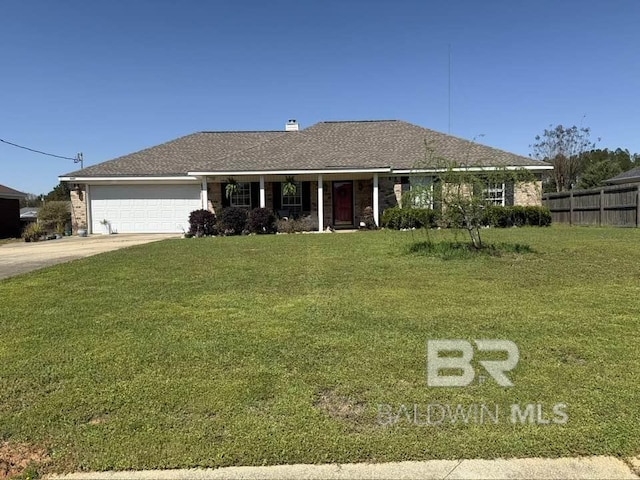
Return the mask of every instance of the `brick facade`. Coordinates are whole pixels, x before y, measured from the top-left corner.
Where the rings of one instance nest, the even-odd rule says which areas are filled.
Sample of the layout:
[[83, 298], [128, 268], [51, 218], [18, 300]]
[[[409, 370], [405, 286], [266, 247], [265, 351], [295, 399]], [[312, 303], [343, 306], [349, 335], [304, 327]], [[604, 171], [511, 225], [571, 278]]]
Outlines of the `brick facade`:
[[79, 190], [72, 189], [70, 193], [71, 205], [71, 215], [72, 233], [77, 234], [78, 229], [87, 229], [88, 225], [87, 210], [87, 204], [86, 185], [82, 185]]
[[514, 205], [523, 206], [542, 206], [542, 181], [535, 181], [533, 182], [519, 182], [514, 185]]

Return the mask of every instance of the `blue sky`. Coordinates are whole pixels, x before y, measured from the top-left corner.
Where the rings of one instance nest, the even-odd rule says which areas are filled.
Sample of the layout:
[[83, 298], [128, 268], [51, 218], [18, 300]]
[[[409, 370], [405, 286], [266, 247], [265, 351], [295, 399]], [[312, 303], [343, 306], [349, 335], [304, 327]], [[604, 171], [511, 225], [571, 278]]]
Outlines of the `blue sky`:
[[[169, 1], [3, 0], [0, 21], [0, 139], [65, 156], [84, 152], [85, 167], [196, 131], [209, 130], [280, 130], [288, 118], [296, 118], [303, 128], [321, 120], [375, 119], [401, 119], [444, 132], [448, 132], [448, 46], [451, 45], [452, 97], [451, 133], [526, 156], [535, 137], [551, 124], [590, 126], [599, 146], [640, 152], [640, 54], [640, 1], [465, 1], [353, 0]], [[28, 192], [48, 192], [57, 182], [57, 176], [77, 168], [71, 161], [41, 156], [0, 143], [0, 183]]]

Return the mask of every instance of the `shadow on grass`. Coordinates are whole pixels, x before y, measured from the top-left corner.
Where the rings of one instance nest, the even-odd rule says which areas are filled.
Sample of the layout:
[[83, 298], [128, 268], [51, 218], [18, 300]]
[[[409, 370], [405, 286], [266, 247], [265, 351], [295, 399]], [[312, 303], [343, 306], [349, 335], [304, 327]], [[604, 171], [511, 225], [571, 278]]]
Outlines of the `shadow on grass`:
[[445, 260], [478, 258], [484, 256], [499, 257], [505, 254], [523, 254], [536, 252], [529, 245], [517, 243], [495, 243], [491, 244], [487, 243], [480, 248], [473, 247], [472, 243], [452, 241], [441, 241], [437, 242], [429, 241], [413, 242], [407, 247], [407, 254], [427, 256], [438, 258]]

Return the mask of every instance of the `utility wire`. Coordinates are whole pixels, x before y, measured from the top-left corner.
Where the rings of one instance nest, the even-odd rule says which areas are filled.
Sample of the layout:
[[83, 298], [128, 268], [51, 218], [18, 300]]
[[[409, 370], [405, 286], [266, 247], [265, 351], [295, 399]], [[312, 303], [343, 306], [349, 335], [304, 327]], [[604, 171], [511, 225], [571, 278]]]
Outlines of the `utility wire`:
[[75, 158], [57, 155], [41, 151], [27, 147], [23, 146], [7, 141], [0, 139], [0, 142], [10, 145], [33, 152], [61, 159], [72, 160], [76, 163], [78, 159], [77, 157]]

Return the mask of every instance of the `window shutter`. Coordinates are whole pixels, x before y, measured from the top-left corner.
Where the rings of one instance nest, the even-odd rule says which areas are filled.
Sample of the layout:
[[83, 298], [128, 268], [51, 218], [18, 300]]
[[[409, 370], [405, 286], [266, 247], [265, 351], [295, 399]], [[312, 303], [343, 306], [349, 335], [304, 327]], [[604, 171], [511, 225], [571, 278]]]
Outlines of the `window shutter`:
[[251, 182], [251, 207], [252, 209], [257, 208], [260, 206], [259, 198], [260, 186], [259, 182]]
[[277, 213], [277, 211], [281, 209], [281, 204], [282, 200], [281, 195], [281, 183], [279, 182], [273, 182], [272, 186], [273, 188], [273, 208], [276, 213]]
[[514, 204], [514, 183], [512, 182], [506, 182], [505, 185], [505, 205], [508, 206], [513, 206]]
[[302, 182], [302, 211], [307, 212], [311, 212], [311, 187], [310, 182]]
[[403, 193], [409, 191], [410, 191], [410, 180], [408, 176], [402, 176], [404, 177], [400, 177], [401, 189], [401, 190]]
[[229, 183], [221, 183], [221, 190], [222, 206], [223, 208], [231, 206], [230, 205], [230, 201], [226, 194], [226, 187]]

